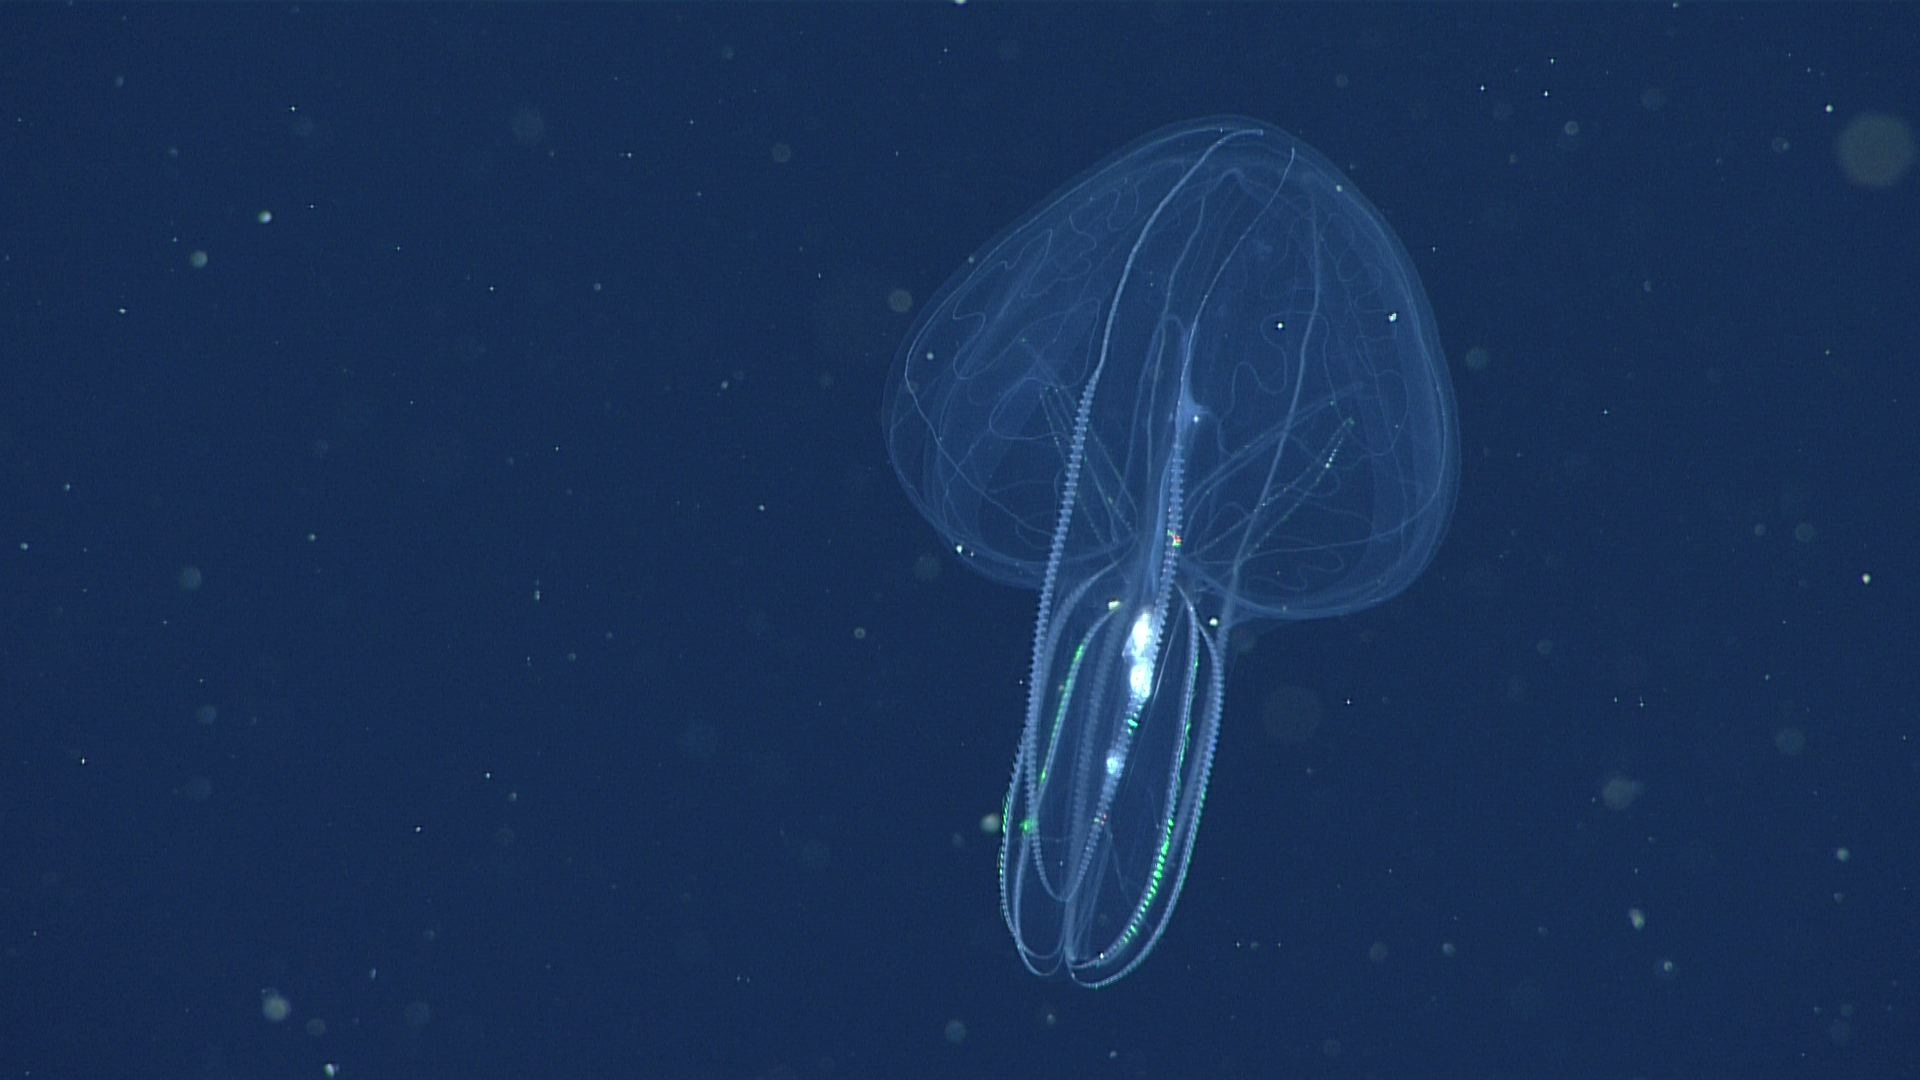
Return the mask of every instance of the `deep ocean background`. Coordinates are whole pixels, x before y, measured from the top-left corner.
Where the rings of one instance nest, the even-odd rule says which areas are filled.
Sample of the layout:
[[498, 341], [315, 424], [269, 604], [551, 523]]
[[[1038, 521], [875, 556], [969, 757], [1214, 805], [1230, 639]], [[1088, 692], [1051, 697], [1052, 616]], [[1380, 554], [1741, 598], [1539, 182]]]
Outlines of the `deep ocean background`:
[[[1909, 6], [302, 6], [0, 8], [0, 1067], [5, 1077], [1895, 1077], [1920, 1075], [1920, 621], [1915, 618], [1920, 306], [1920, 8]], [[1035, 598], [967, 573], [914, 511], [888, 466], [878, 416], [887, 370], [916, 310], [968, 255], [1085, 167], [1162, 123], [1228, 111], [1270, 120], [1326, 153], [1392, 221], [1426, 283], [1459, 396], [1464, 466], [1457, 514], [1437, 561], [1407, 594], [1369, 613], [1248, 634], [1233, 670], [1205, 828], [1173, 927], [1139, 972], [1096, 994], [1026, 974], [999, 919], [992, 835], [1023, 708]]]

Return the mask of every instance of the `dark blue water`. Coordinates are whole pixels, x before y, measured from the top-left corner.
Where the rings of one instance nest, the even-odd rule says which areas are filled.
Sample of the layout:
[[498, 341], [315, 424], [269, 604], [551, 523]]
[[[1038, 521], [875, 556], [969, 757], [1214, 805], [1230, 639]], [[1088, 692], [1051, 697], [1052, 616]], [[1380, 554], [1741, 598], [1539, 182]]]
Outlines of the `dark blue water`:
[[[1920, 14], [1910, 8], [502, 7], [299, 7], [0, 9], [0, 1075], [23, 1077], [1887, 1077], [1920, 1075], [1920, 721], [1914, 703], [1920, 197]], [[922, 303], [981, 243], [1109, 151], [1164, 123], [1223, 112], [1260, 117], [1323, 151], [1381, 209], [1424, 281], [1459, 403], [1460, 501], [1435, 561], [1404, 595], [1369, 612], [1236, 634], [1207, 815], [1179, 912], [1146, 965], [1098, 993], [1026, 973], [997, 908], [995, 815], [1026, 705], [1035, 597], [967, 574], [895, 483], [880, 424], [886, 374]]]

